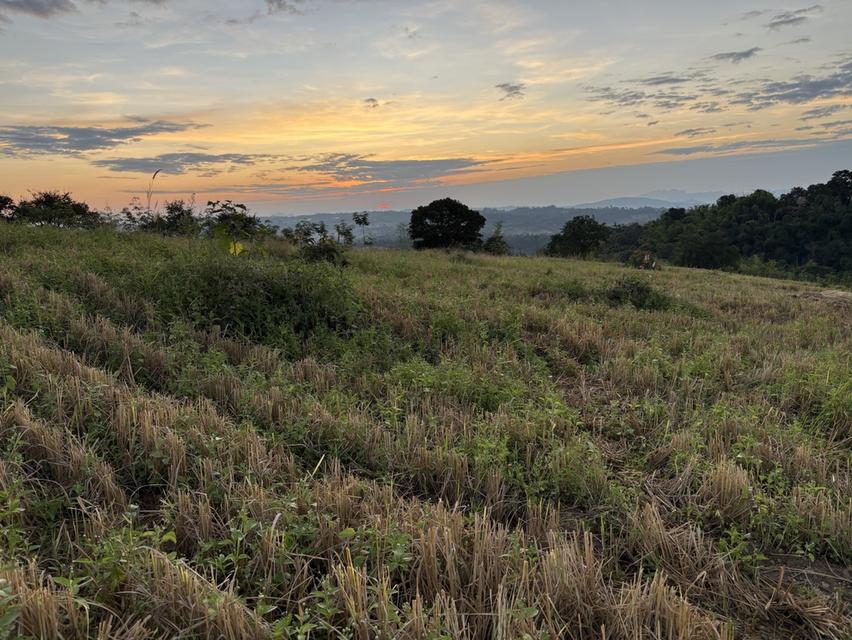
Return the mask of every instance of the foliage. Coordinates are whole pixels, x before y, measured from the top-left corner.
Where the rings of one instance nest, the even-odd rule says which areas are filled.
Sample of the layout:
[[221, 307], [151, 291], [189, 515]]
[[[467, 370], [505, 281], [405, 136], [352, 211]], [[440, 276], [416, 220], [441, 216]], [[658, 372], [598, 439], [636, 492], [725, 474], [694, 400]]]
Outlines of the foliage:
[[481, 242], [481, 230], [485, 223], [485, 218], [478, 212], [471, 209], [457, 200], [445, 198], [420, 207], [412, 211], [409, 227], [409, 233], [414, 249], [461, 247], [466, 248], [476, 248]]
[[606, 292], [606, 298], [612, 305], [624, 305], [628, 304], [639, 310], [664, 310], [670, 307], [671, 303], [667, 296], [653, 288], [651, 284], [644, 279], [631, 276], [621, 278], [610, 288]]
[[234, 241], [258, 239], [275, 234], [274, 230], [248, 211], [246, 205], [234, 202], [230, 200], [208, 202], [205, 211], [204, 229], [211, 235], [215, 237], [225, 237]]
[[142, 232], [158, 233], [169, 236], [198, 236], [202, 230], [202, 222], [195, 214], [193, 204], [180, 200], [166, 202], [163, 214], [154, 213], [154, 214], [143, 213], [136, 223], [136, 228]]
[[46, 225], [67, 228], [90, 228], [103, 224], [104, 220], [98, 212], [94, 211], [85, 203], [74, 200], [70, 193], [61, 193], [57, 191], [45, 191], [33, 194], [31, 198], [20, 202], [12, 210], [9, 202], [4, 201], [6, 210], [11, 212], [9, 218], [13, 221], [36, 226]]
[[592, 216], [584, 215], [575, 217], [564, 225], [560, 233], [553, 235], [545, 250], [547, 255], [562, 257], [574, 256], [585, 257], [598, 252], [602, 245], [609, 235], [609, 229], [605, 224], [597, 222]]
[[502, 232], [502, 224], [498, 223], [495, 228], [493, 234], [483, 243], [483, 250], [487, 253], [494, 255], [509, 255], [511, 252]]
[[652, 253], [648, 251], [636, 250], [629, 255], [626, 261], [628, 265], [641, 270], [655, 270], [660, 268], [656, 256]]
[[354, 228], [344, 222], [340, 222], [335, 224], [336, 242], [344, 246], [352, 246], [354, 243]]
[[14, 199], [6, 195], [0, 194], [0, 220], [9, 220], [14, 213], [15, 207]]
[[[353, 243], [352, 228], [342, 223], [334, 228], [338, 235], [338, 240], [332, 237], [324, 223], [318, 223], [302, 220], [293, 228], [285, 228], [281, 229], [281, 235], [298, 247], [299, 254], [303, 259], [313, 262], [326, 262], [338, 265], [346, 265], [346, 260], [343, 248]], [[344, 242], [340, 242], [341, 237]]]
[[741, 268], [773, 275], [781, 271], [809, 279], [822, 279], [852, 276], [852, 171], [836, 171], [827, 183], [795, 188], [779, 197], [760, 189], [746, 196], [723, 195], [715, 204], [698, 206], [688, 210], [680, 208], [669, 209], [658, 219], [643, 226], [632, 225], [615, 229], [607, 247], [607, 254], [622, 257], [631, 250], [645, 250], [677, 265], [716, 269], [721, 268]]
[[302, 336], [319, 327], [343, 329], [354, 319], [355, 306], [343, 276], [337, 270], [294, 262], [287, 264], [270, 263], [261, 259], [247, 260], [207, 251], [194, 251], [178, 254], [165, 260], [153, 271], [142, 272], [141, 277], [126, 280], [126, 289], [144, 296], [154, 304], [160, 317], [166, 323], [183, 318], [188, 319], [197, 327], [209, 329], [217, 327], [229, 334], [245, 335], [261, 340], [272, 340], [291, 331]]
[[362, 238], [362, 243], [364, 246], [373, 245], [373, 238], [366, 235], [366, 227], [370, 224], [368, 212], [354, 212], [352, 216], [354, 224], [360, 228], [361, 228]]

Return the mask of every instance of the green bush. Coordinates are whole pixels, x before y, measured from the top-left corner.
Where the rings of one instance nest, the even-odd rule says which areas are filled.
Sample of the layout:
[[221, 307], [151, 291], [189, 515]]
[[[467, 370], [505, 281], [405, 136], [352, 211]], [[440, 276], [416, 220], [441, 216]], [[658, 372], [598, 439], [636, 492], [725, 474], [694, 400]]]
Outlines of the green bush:
[[630, 305], [637, 309], [644, 310], [664, 310], [670, 308], [671, 300], [664, 294], [654, 289], [650, 283], [640, 278], [631, 276], [622, 278], [605, 292], [605, 296], [609, 303], [615, 306]]
[[220, 327], [223, 331], [265, 341], [274, 340], [282, 331], [304, 336], [321, 327], [337, 330], [349, 326], [357, 312], [357, 302], [345, 276], [340, 270], [324, 264], [308, 264], [300, 261], [284, 262], [208, 253], [187, 252], [172, 257], [158, 273], [150, 273], [143, 295], [154, 303], [162, 319], [168, 321], [185, 318], [200, 328]]
[[326, 236], [312, 243], [306, 243], [300, 246], [299, 253], [300, 257], [309, 262], [325, 262], [336, 265], [345, 266], [347, 263], [342, 245], [331, 238]]
[[506, 255], [510, 255], [511, 251], [509, 246], [504, 237], [502, 231], [502, 223], [498, 223], [493, 233], [483, 244], [483, 250], [488, 254], [501, 256]]

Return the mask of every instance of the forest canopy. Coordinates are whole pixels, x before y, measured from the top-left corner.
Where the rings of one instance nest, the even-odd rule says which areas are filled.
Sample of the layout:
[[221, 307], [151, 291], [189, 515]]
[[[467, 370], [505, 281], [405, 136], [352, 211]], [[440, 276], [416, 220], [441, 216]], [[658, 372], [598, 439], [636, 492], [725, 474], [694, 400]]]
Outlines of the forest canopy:
[[777, 270], [808, 278], [838, 277], [842, 279], [852, 278], [852, 170], [836, 171], [828, 182], [803, 188], [797, 187], [778, 197], [761, 189], [744, 196], [727, 195], [719, 198], [715, 204], [697, 206], [690, 209], [670, 208], [657, 219], [645, 224], [615, 225], [602, 249], [603, 256], [625, 260], [635, 251], [645, 251], [676, 265], [703, 268], [727, 268], [771, 274]]

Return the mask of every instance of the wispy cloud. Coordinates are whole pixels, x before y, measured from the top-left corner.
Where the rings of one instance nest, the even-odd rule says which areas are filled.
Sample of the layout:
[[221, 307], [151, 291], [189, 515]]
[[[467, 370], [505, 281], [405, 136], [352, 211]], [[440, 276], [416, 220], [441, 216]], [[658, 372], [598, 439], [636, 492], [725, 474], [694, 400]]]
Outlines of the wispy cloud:
[[674, 147], [661, 150], [657, 153], [669, 155], [682, 156], [710, 153], [719, 155], [740, 152], [775, 150], [814, 146], [826, 140], [815, 137], [811, 138], [771, 139], [749, 140], [740, 140], [680, 147]]
[[176, 122], [163, 120], [151, 121], [134, 119], [138, 123], [130, 126], [110, 127], [35, 125], [22, 125], [0, 126], [0, 148], [4, 149], [8, 155], [78, 155], [85, 152], [104, 150], [114, 148], [120, 145], [141, 141], [145, 138], [162, 134], [175, 133], [200, 128], [204, 126], [191, 122]]
[[746, 50], [719, 53], [711, 56], [711, 59], [718, 61], [728, 61], [736, 64], [752, 58], [756, 56], [758, 52], [762, 51], [762, 47], [753, 47]]
[[717, 132], [714, 128], [701, 127], [699, 128], [693, 128], [685, 129], [675, 133], [675, 136], [682, 137], [690, 137], [688, 138], [699, 137]]
[[303, 12], [299, 5], [303, 4], [302, 0], [265, 0], [269, 14], [280, 13], [286, 13], [298, 15]]
[[852, 105], [848, 104], [833, 104], [813, 108], [806, 111], [802, 114], [801, 119], [805, 121], [809, 120], [825, 118], [846, 109], [850, 108]]
[[703, 113], [717, 113], [725, 111], [725, 107], [717, 101], [703, 101], [690, 105], [689, 110], [696, 111]]
[[765, 25], [769, 30], [778, 30], [787, 27], [802, 25], [808, 21], [815, 15], [822, 13], [823, 9], [822, 5], [818, 4], [801, 9], [789, 11], [783, 11], [775, 13]]
[[752, 88], [740, 92], [731, 102], [744, 104], [753, 109], [762, 109], [779, 103], [798, 104], [821, 98], [845, 97], [852, 95], [852, 58], [848, 58], [838, 63], [829, 73], [819, 76], [803, 74], [788, 80], [778, 81], [764, 81]]
[[396, 184], [414, 181], [431, 181], [450, 174], [482, 165], [482, 161], [469, 158], [459, 158], [399, 160], [377, 160], [372, 155], [344, 154], [323, 154], [305, 159], [304, 164], [292, 164], [289, 169], [328, 176], [338, 181], [353, 181], [361, 183], [389, 183]]
[[700, 93], [675, 90], [669, 88], [654, 91], [631, 88], [601, 87], [588, 88], [592, 96], [592, 100], [606, 103], [614, 107], [624, 107], [651, 106], [660, 110], [666, 111], [685, 106], [696, 100], [700, 97]]
[[828, 99], [852, 96], [852, 58], [845, 58], [823, 67], [823, 74], [801, 74], [785, 80], [755, 79], [744, 78], [734, 83], [728, 83], [705, 76], [694, 82], [682, 82], [673, 80], [682, 76], [668, 74], [659, 77], [672, 79], [666, 82], [643, 78], [627, 81], [628, 86], [587, 87], [591, 100], [604, 103], [616, 108], [653, 108], [664, 111], [685, 108], [711, 114], [724, 110], [727, 105], [743, 105], [752, 110], [763, 109], [778, 104], [801, 104], [820, 99]]
[[262, 162], [268, 162], [278, 160], [278, 156], [258, 154], [243, 154], [239, 153], [213, 154], [198, 152], [175, 152], [149, 157], [123, 158], [112, 158], [93, 160], [92, 165], [121, 173], [134, 173], [149, 174], [159, 170], [166, 174], [179, 175], [190, 173], [195, 173], [205, 177], [211, 177], [236, 168], [253, 166]]
[[512, 99], [520, 99], [526, 96], [525, 92], [526, 88], [525, 83], [515, 82], [503, 82], [505, 83], [496, 84], [495, 88], [501, 91], [503, 95], [502, 95], [501, 100]]
[[42, 18], [49, 18], [59, 14], [72, 12], [77, 10], [76, 5], [70, 0], [0, 0], [0, 14], [5, 12], [10, 13], [27, 15]]
[[[0, 0], [0, 21], [11, 22], [7, 14], [18, 14], [45, 19], [64, 14], [72, 13], [78, 11], [78, 5], [72, 0]], [[134, 3], [154, 5], [165, 5], [169, 0], [129, 0]], [[85, 0], [90, 4], [106, 4], [108, 0]]]
[[363, 106], [368, 110], [373, 110], [382, 108], [393, 104], [393, 101], [389, 100], [385, 100], [373, 97], [369, 97], [362, 101]]
[[688, 71], [682, 73], [666, 72], [656, 75], [636, 79], [635, 82], [640, 85], [649, 86], [677, 85], [689, 83], [704, 76], [704, 71]]
[[[201, 177], [211, 177], [248, 168], [256, 169], [255, 175], [267, 179], [265, 190], [281, 194], [297, 192], [301, 194], [338, 189], [354, 192], [388, 189], [403, 189], [435, 183], [447, 176], [482, 166], [486, 162], [468, 158], [413, 159], [379, 160], [369, 155], [334, 153], [297, 157], [268, 154], [215, 153], [187, 151], [145, 157], [94, 159], [93, 165], [113, 172], [147, 174], [159, 170], [166, 174], [177, 175], [191, 174]], [[311, 176], [306, 180], [300, 176]]]

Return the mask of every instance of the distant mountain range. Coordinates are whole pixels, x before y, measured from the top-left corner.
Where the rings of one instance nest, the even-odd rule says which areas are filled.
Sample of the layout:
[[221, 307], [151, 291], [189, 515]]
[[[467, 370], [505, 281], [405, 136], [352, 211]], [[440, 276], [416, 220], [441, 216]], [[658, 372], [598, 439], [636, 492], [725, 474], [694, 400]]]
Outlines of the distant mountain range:
[[638, 196], [619, 197], [575, 205], [571, 208], [599, 209], [604, 208], [649, 208], [665, 209], [676, 207], [691, 207], [696, 205], [714, 203], [724, 192], [711, 192], [693, 193], [677, 190], [665, 190], [652, 192]]

